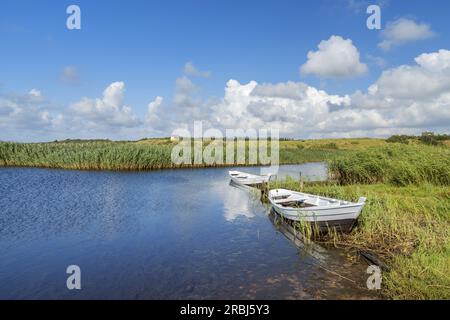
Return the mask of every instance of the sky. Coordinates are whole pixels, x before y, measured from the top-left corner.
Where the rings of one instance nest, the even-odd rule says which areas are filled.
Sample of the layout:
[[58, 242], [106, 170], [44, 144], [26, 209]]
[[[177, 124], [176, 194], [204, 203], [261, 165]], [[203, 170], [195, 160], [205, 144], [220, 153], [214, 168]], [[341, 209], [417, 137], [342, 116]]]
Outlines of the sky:
[[[385, 137], [395, 134], [419, 134], [425, 130], [448, 134], [450, 126], [450, 2], [446, 0], [422, 1], [414, 0], [345, 0], [293, 1], [241, 0], [129, 1], [3, 0], [0, 5], [0, 141], [45, 141], [81, 138], [135, 139], [168, 136], [180, 128], [191, 129], [195, 121], [202, 121], [203, 129], [215, 128], [223, 132], [227, 129], [277, 129], [282, 137], [301, 138], [356, 137]], [[366, 22], [370, 15], [366, 13], [367, 6], [376, 4], [381, 9], [381, 29], [368, 29]], [[77, 5], [81, 12], [81, 29], [68, 29], [66, 22], [71, 15], [65, 11], [71, 5]]]

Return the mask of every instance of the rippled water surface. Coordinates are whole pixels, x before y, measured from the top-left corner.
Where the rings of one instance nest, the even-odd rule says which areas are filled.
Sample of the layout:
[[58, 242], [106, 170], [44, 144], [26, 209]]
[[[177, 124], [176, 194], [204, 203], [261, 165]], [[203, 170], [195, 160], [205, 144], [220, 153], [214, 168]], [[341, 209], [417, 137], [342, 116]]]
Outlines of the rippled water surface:
[[[102, 299], [229, 298], [294, 299], [371, 297], [365, 288], [365, 264], [351, 262], [339, 251], [302, 249], [288, 239], [270, 219], [268, 208], [260, 202], [257, 194], [230, 185], [226, 169], [171, 170], [150, 172], [92, 172], [36, 169], [2, 168], [0, 174], [0, 298], [21, 299], [98, 298]], [[304, 175], [319, 179], [326, 177], [326, 168], [321, 164], [309, 164], [300, 166], [288, 166], [281, 168], [285, 173], [302, 171]], [[80, 266], [82, 290], [69, 291], [66, 287], [66, 267], [73, 264]], [[247, 168], [242, 170], [257, 172], [257, 168]], [[340, 277], [329, 270], [339, 270]]]

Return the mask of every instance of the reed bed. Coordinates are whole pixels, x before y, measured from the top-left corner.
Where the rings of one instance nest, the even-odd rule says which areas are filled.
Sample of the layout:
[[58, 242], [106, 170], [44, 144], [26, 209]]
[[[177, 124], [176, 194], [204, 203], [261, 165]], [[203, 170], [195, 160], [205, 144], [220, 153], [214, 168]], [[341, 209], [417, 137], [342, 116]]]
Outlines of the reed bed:
[[[366, 204], [354, 230], [348, 234], [331, 233], [313, 240], [340, 247], [369, 252], [378, 257], [388, 265], [390, 270], [383, 273], [383, 292], [386, 297], [397, 299], [450, 299], [450, 160], [449, 147], [431, 147], [423, 145], [395, 145], [379, 147], [344, 155], [329, 162], [330, 173], [336, 179], [322, 183], [300, 183], [291, 179], [270, 185], [269, 188], [278, 187], [352, 201], [356, 201], [361, 196], [367, 196]], [[307, 232], [308, 236], [317, 237], [314, 232]]]
[[331, 233], [320, 239], [314, 239], [329, 245], [361, 251], [369, 252], [378, 257], [390, 267], [390, 271], [383, 274], [383, 292], [386, 297], [397, 299], [450, 299], [450, 194], [448, 186], [437, 186], [429, 184], [400, 187], [383, 184], [365, 185], [349, 185], [343, 186], [335, 184], [304, 184], [303, 188], [296, 182], [285, 182], [283, 187], [315, 194], [354, 201], [361, 195], [367, 196], [367, 201], [358, 223], [354, 230], [348, 234]]
[[30, 144], [8, 143], [0, 143], [0, 166], [36, 167], [57, 168], [89, 170], [147, 170], [161, 168], [170, 166], [171, 162], [171, 146], [155, 145], [142, 146], [128, 143], [112, 142], [86, 142], [72, 143], [48, 143]]
[[[194, 152], [192, 152], [190, 164], [175, 165], [171, 160], [171, 151], [176, 144], [167, 139], [156, 139], [135, 142], [89, 141], [78, 141], [43, 143], [22, 143], [0, 142], [0, 166], [35, 167], [89, 170], [151, 170], [168, 168], [197, 167], [208, 167], [231, 166], [225, 163], [226, 148], [223, 152], [224, 160], [212, 164], [202, 163], [194, 163]], [[285, 143], [281, 142], [279, 162], [283, 164], [289, 164], [324, 161], [328, 159], [333, 159], [346, 151], [343, 150], [330, 150], [318, 148], [291, 148]], [[245, 162], [238, 163], [235, 161], [234, 165], [258, 165], [259, 163], [250, 163], [248, 153], [249, 147], [247, 142], [246, 147]], [[206, 141], [203, 145], [203, 150], [209, 145]]]
[[388, 146], [373, 148], [348, 154], [330, 161], [330, 170], [334, 177], [341, 184], [358, 184], [387, 183], [399, 186], [405, 186], [411, 184], [430, 183], [438, 185], [450, 185], [450, 148], [445, 146], [439, 147], [435, 147], [423, 145], [411, 145], [393, 144]]

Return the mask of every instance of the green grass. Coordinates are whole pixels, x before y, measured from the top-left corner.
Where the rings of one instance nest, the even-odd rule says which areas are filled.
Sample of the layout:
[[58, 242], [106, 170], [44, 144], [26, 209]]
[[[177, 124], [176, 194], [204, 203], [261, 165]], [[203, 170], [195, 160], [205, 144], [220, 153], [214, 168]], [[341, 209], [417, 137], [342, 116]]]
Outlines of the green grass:
[[270, 185], [270, 188], [279, 187], [351, 201], [356, 201], [361, 196], [367, 196], [367, 201], [356, 227], [350, 234], [333, 233], [316, 240], [346, 248], [367, 251], [379, 257], [389, 265], [391, 271], [383, 273], [383, 292], [386, 297], [396, 299], [450, 299], [450, 176], [449, 149], [445, 147], [433, 147], [422, 145], [407, 145], [393, 144], [345, 154], [330, 160], [330, 168], [335, 180], [324, 183], [307, 183], [301, 184], [297, 181], [289, 180]]
[[[178, 142], [171, 142], [169, 138], [160, 138], [158, 139], [144, 139], [137, 141], [131, 141], [115, 142], [107, 140], [67, 140], [58, 142], [42, 143], [18, 143], [0, 142], [0, 166], [40, 167], [89, 170], [148, 170], [179, 167], [171, 162], [171, 150]], [[326, 161], [351, 151], [375, 145], [382, 145], [386, 143], [378, 139], [349, 139], [329, 140], [293, 141], [280, 141], [280, 163], [285, 164]], [[208, 165], [204, 163], [190, 166], [196, 167], [217, 166], [221, 165]], [[245, 164], [249, 164], [247, 151]], [[209, 144], [205, 141], [204, 148]], [[248, 151], [248, 142], [246, 144]]]
[[[323, 243], [333, 244], [339, 247], [350, 248], [371, 252], [379, 257], [390, 266], [391, 271], [383, 274], [383, 292], [386, 297], [397, 299], [450, 299], [450, 194], [448, 186], [436, 186], [429, 184], [418, 186], [397, 187], [384, 184], [366, 185], [352, 185], [342, 186], [334, 184], [317, 184], [313, 185], [305, 184], [302, 190], [305, 192], [352, 201], [356, 201], [361, 194], [367, 197], [367, 202], [361, 215], [357, 227], [349, 234], [335, 234], [331, 237], [322, 239]], [[283, 186], [292, 189], [301, 189], [298, 182], [285, 182]]]
[[13, 143], [0, 143], [0, 166], [15, 166], [38, 167], [94, 170], [148, 170], [169, 167], [171, 163], [170, 155], [171, 151], [171, 145], [151, 145], [145, 146], [124, 142], [66, 142], [60, 143], [21, 144]]
[[333, 173], [335, 178], [342, 184], [369, 183], [387, 183], [400, 186], [428, 182], [439, 185], [450, 185], [450, 149], [447, 147], [436, 147], [421, 145], [412, 145], [392, 144], [387, 146], [372, 148], [349, 155], [330, 161], [330, 169]]

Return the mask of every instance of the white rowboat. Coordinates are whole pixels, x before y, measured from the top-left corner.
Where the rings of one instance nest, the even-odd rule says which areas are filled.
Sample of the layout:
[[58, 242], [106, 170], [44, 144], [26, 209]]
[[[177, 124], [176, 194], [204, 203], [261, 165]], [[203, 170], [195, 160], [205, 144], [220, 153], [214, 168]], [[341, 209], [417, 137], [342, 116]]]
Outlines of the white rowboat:
[[266, 183], [268, 182], [270, 178], [270, 174], [264, 175], [258, 175], [237, 171], [229, 171], [229, 174], [232, 181], [237, 184], [244, 185], [254, 185]]
[[310, 194], [292, 191], [284, 189], [274, 189], [269, 191], [268, 198], [274, 209], [278, 214], [287, 219], [295, 221], [303, 221], [312, 223], [318, 225], [321, 230], [330, 227], [335, 227], [342, 231], [346, 231], [352, 228], [363, 208], [366, 198], [362, 196], [357, 203], [314, 195]]

